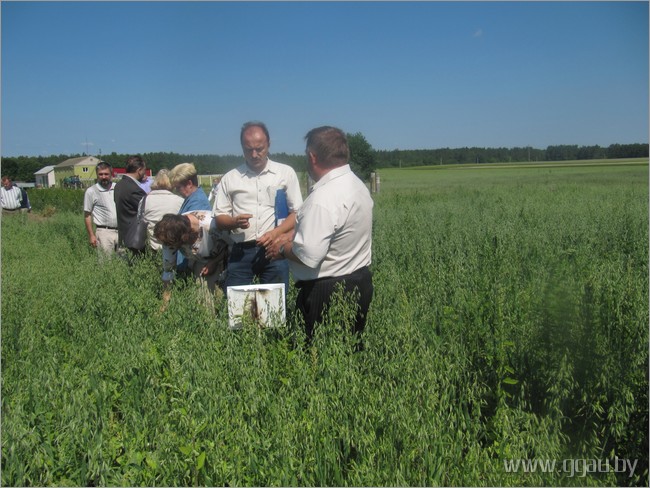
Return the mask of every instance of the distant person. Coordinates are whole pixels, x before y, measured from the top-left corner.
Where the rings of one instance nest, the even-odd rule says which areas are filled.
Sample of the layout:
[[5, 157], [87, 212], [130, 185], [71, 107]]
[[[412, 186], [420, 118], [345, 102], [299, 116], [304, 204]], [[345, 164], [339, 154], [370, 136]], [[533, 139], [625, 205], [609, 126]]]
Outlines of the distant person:
[[20, 188], [22, 198], [20, 210], [23, 213], [30, 213], [31, 211], [31, 205], [28, 196], [27, 192], [24, 188]]
[[144, 200], [143, 218], [147, 222], [148, 230], [149, 244], [152, 250], [157, 251], [162, 250], [162, 243], [159, 242], [154, 235], [154, 227], [162, 218], [166, 214], [177, 214], [184, 200], [181, 196], [177, 195], [172, 192], [172, 185], [169, 176], [169, 170], [165, 169], [161, 169], [157, 174], [151, 186], [151, 190]]
[[174, 280], [177, 264], [176, 252], [180, 251], [187, 259], [189, 269], [194, 277], [203, 281], [213, 295], [227, 263], [228, 245], [223, 239], [211, 211], [202, 210], [188, 212], [181, 215], [175, 214], [166, 214], [154, 227], [154, 235], [157, 240], [162, 243], [163, 269], [162, 278], [165, 288], [163, 295], [163, 310], [167, 306], [170, 296], [169, 284]]
[[151, 187], [153, 183], [153, 179], [149, 176], [145, 174], [145, 177], [143, 181], [139, 183], [140, 187], [144, 190], [146, 194], [149, 194], [151, 190]]
[[[271, 261], [265, 257], [265, 248], [281, 235], [293, 230], [295, 222], [295, 212], [303, 204], [298, 178], [294, 170], [290, 166], [273, 161], [268, 157], [270, 138], [267, 127], [262, 122], [254, 121], [243, 125], [240, 134], [240, 140], [246, 163], [226, 173], [221, 180], [215, 203], [214, 212], [220, 229], [231, 231], [231, 237], [234, 242], [228, 263], [225, 286], [250, 285], [257, 278], [260, 283], [284, 283], [287, 293], [289, 284], [289, 270], [285, 260]], [[276, 228], [275, 201], [278, 190], [284, 190], [289, 213], [286, 219]]]
[[185, 199], [178, 213], [183, 213], [195, 210], [211, 210], [212, 207], [205, 193], [198, 183], [198, 176], [194, 164], [190, 163], [182, 163], [173, 167], [170, 173], [170, 178], [173, 188]]
[[23, 192], [19, 187], [15, 185], [10, 177], [6, 176], [2, 176], [1, 180], [2, 184], [2, 188], [0, 190], [0, 203], [2, 207], [2, 211], [3, 215], [8, 215], [21, 213], [21, 208], [23, 208]]
[[140, 201], [146, 194], [140, 185], [146, 175], [146, 162], [139, 156], [131, 156], [127, 158], [125, 169], [126, 171], [121, 180], [117, 182], [114, 188], [114, 197], [116, 206], [118, 227], [119, 245], [135, 254], [140, 254], [143, 249], [133, 247], [133, 243], [129, 230], [132, 234], [137, 222], [137, 218], [138, 208]]
[[[97, 183], [86, 190], [84, 194], [84, 219], [90, 246], [97, 249], [105, 254], [110, 255], [116, 251], [118, 246], [117, 212], [114, 197], [114, 184], [112, 180], [112, 166], [106, 162], [100, 162], [96, 166]], [[93, 231], [93, 222], [96, 227]]]
[[214, 201], [213, 205], [216, 204], [216, 196], [219, 190], [220, 186], [221, 177], [217, 177], [213, 178], [212, 186], [209, 196], [208, 194], [208, 199], [211, 203]]
[[305, 137], [309, 173], [316, 183], [297, 214], [293, 241], [285, 236], [277, 241], [269, 250], [269, 258], [289, 258], [292, 273], [299, 291], [296, 302], [296, 307], [304, 317], [307, 337], [311, 340], [315, 324], [321, 322], [337, 284], [341, 283], [347, 292], [356, 292], [357, 312], [353, 330], [360, 336], [364, 328], [373, 293], [372, 275], [369, 269], [371, 258], [373, 201], [366, 186], [352, 171], [349, 165], [349, 148], [345, 134], [338, 128], [325, 126], [311, 130]]

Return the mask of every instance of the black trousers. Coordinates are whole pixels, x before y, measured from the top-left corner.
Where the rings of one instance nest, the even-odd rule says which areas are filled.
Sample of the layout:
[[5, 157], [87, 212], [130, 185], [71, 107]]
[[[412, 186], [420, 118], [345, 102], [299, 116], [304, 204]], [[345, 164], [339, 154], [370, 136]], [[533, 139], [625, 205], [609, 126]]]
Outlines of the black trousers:
[[353, 331], [361, 335], [366, 323], [366, 319], [373, 293], [372, 274], [367, 267], [363, 267], [348, 275], [337, 277], [330, 277], [296, 282], [299, 291], [296, 302], [296, 308], [302, 313], [305, 323], [305, 330], [308, 340], [312, 339], [315, 324], [322, 321], [323, 315], [329, 305], [338, 284], [341, 283], [346, 293], [356, 293], [358, 307]]

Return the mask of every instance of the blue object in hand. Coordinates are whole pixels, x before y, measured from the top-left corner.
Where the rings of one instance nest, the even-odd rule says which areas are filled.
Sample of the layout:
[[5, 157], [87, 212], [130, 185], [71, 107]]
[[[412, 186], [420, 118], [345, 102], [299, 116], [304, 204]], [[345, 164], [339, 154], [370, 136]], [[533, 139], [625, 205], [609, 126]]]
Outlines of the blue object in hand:
[[276, 227], [282, 224], [282, 223], [288, 216], [288, 209], [286, 191], [285, 189], [278, 189], [276, 193], [275, 200], [275, 225]]

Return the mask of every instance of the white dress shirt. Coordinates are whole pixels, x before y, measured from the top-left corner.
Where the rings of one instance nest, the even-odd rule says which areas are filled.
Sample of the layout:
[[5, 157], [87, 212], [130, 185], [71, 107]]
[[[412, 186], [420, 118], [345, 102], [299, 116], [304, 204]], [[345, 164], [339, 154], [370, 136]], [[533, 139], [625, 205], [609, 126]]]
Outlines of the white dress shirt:
[[278, 189], [286, 189], [287, 201], [289, 212], [296, 212], [303, 203], [298, 177], [291, 166], [275, 162], [269, 159], [264, 170], [258, 174], [249, 169], [246, 163], [226, 173], [221, 180], [214, 207], [214, 215], [227, 215], [231, 217], [241, 214], [252, 214], [249, 229], [235, 229], [231, 231], [231, 237], [235, 243], [254, 241], [275, 227], [275, 197]]
[[296, 281], [347, 275], [371, 263], [372, 226], [372, 211], [374, 203], [366, 186], [352, 171], [348, 164], [331, 170], [317, 182], [296, 215], [296, 232], [292, 246], [292, 252], [303, 263], [289, 262], [290, 268]]

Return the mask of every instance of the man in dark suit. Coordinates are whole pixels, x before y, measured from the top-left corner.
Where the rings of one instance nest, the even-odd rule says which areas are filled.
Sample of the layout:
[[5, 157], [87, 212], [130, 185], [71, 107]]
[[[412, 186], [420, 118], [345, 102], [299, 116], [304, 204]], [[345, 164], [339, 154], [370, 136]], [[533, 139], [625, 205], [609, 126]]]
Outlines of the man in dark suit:
[[131, 156], [127, 159], [125, 168], [126, 173], [121, 180], [116, 183], [114, 190], [114, 198], [116, 206], [118, 231], [118, 241], [120, 247], [129, 249], [133, 254], [139, 254], [143, 250], [133, 248], [128, 241], [127, 236], [130, 227], [137, 225], [137, 214], [140, 201], [146, 195], [145, 191], [141, 188], [140, 183], [146, 178], [146, 162], [139, 156]]

